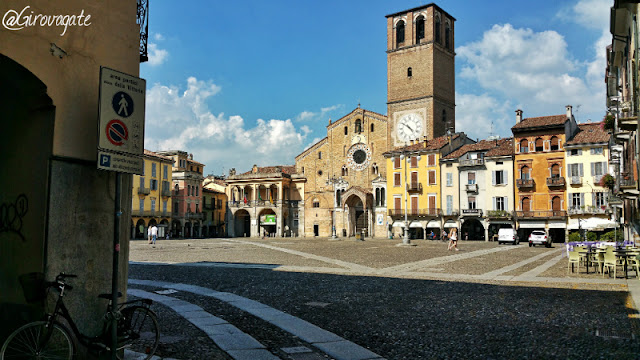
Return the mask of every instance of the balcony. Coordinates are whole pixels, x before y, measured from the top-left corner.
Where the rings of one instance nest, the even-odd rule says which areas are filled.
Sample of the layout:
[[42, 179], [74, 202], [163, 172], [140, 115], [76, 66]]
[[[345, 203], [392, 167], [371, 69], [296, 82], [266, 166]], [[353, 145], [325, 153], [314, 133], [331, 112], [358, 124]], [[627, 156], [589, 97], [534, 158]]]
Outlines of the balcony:
[[474, 216], [481, 217], [483, 212], [481, 209], [462, 209], [462, 215], [465, 216]]
[[199, 213], [186, 213], [185, 215], [185, 219], [190, 220], [202, 220], [206, 219], [204, 217], [205, 214], [201, 213], [197, 212]]
[[466, 167], [479, 166], [483, 166], [484, 164], [484, 159], [465, 159], [460, 161], [459, 167]]
[[488, 210], [487, 215], [488, 218], [499, 219], [504, 219], [511, 218], [513, 214], [509, 212], [504, 210]]
[[[429, 208], [425, 209], [407, 209], [407, 216], [414, 218], [417, 217], [439, 217], [442, 213], [441, 209], [437, 208]], [[399, 218], [404, 217], [405, 213], [405, 209], [388, 209], [388, 215], [394, 218]]]
[[422, 184], [420, 183], [409, 183], [406, 185], [408, 193], [409, 192], [422, 192]]
[[638, 120], [637, 116], [634, 116], [630, 117], [622, 117], [618, 118], [618, 127], [623, 130], [630, 131], [637, 131], [638, 127]]
[[149, 195], [150, 193], [150, 189], [146, 187], [139, 187], [138, 190], [138, 194], [141, 195]]
[[478, 191], [478, 185], [476, 184], [466, 184], [466, 191], [469, 192], [477, 193]]
[[582, 183], [582, 177], [580, 176], [571, 176], [570, 179], [570, 184], [573, 185], [581, 185]]
[[532, 179], [517, 179], [516, 182], [516, 184], [519, 189], [526, 189], [533, 188], [535, 185], [535, 181]]
[[621, 173], [620, 180], [619, 179], [620, 185], [620, 189], [635, 189], [636, 187], [636, 181], [633, 177], [633, 175], [626, 173]]
[[540, 218], [544, 219], [545, 218], [550, 218], [559, 219], [566, 218], [567, 214], [567, 211], [555, 210], [552, 211], [544, 210], [542, 211], [516, 211], [516, 216], [519, 218], [527, 219], [527, 218], [531, 219], [532, 218], [536, 219]]
[[561, 187], [565, 186], [566, 182], [564, 177], [550, 177], [546, 179], [546, 183], [548, 187]]
[[260, 207], [277, 207], [281, 206], [290, 207], [298, 207], [300, 200], [280, 200], [276, 201], [254, 200], [250, 200], [245, 203], [244, 201], [228, 201], [227, 206], [231, 208], [237, 208]]
[[580, 207], [572, 207], [567, 210], [568, 215], [574, 215], [595, 214], [606, 214], [610, 212], [606, 206], [582, 206]]
[[132, 210], [132, 216], [143, 217], [166, 217], [170, 215], [171, 214], [167, 211], [144, 210]]
[[171, 190], [167, 189], [163, 189], [161, 192], [161, 196], [166, 197], [170, 197], [172, 192]]

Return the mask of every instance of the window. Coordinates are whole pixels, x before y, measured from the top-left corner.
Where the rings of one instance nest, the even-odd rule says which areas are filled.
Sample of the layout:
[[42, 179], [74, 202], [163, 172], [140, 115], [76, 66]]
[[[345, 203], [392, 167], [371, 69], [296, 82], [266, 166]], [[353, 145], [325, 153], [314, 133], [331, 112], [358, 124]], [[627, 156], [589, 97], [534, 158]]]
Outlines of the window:
[[453, 211], [453, 196], [451, 195], [447, 195], [446, 198], [446, 213], [447, 215], [451, 215]]
[[592, 148], [590, 149], [590, 153], [593, 155], [599, 155], [603, 154], [603, 148], [601, 147], [595, 147], [597, 148]]
[[447, 119], [446, 109], [445, 111], [443, 108], [441, 119], [443, 123], [446, 123]]
[[602, 177], [605, 173], [606, 167], [606, 162], [595, 162], [591, 163], [591, 173], [594, 178], [594, 183], [599, 183]]
[[373, 175], [378, 175], [378, 167], [376, 163], [374, 163], [371, 168], [372, 174]]
[[402, 208], [402, 198], [399, 196], [394, 196], [394, 209], [399, 210], [403, 209]]
[[140, 199], [139, 202], [139, 209], [142, 213], [144, 210], [144, 199]]
[[427, 166], [435, 166], [436, 164], [436, 160], [435, 162], [436, 157], [435, 154], [429, 154], [427, 157]]
[[476, 209], [476, 197], [474, 196], [469, 196], [468, 199], [468, 209]]
[[468, 175], [468, 182], [467, 184], [471, 185], [476, 183], [476, 176], [475, 172], [469, 172]]
[[496, 161], [496, 165], [503, 165], [503, 162], [501, 161]]
[[342, 176], [348, 176], [348, 168], [344, 165], [343, 164], [342, 171]]
[[163, 178], [166, 179], [168, 178], [168, 167], [169, 166], [165, 165], [163, 167]]
[[175, 195], [178, 195], [179, 191], [179, 185], [177, 184], [176, 183], [174, 187]]
[[446, 173], [446, 186], [449, 187], [453, 186], [453, 174], [451, 173]]
[[140, 188], [144, 188], [145, 181], [144, 183], [144, 177], [140, 177], [140, 182], [139, 186]]
[[320, 152], [322, 151], [318, 152], [318, 159], [322, 159], [322, 152]]
[[417, 43], [420, 43], [420, 40], [425, 38], [425, 20], [424, 16], [419, 16], [416, 20], [416, 35]]
[[577, 178], [583, 176], [583, 164], [579, 163], [581, 164], [569, 164], [568, 166], [569, 176], [573, 178]]
[[355, 133], [361, 133], [362, 131], [362, 121], [359, 119], [358, 118], [355, 122]]
[[303, 175], [305, 172], [305, 168], [303, 167], [301, 169]]
[[581, 208], [584, 204], [584, 194], [582, 193], [572, 193], [571, 196], [571, 208], [574, 209], [581, 209]]
[[410, 159], [410, 166], [413, 168], [417, 168], [418, 166], [418, 160], [417, 156], [412, 156]]
[[156, 166], [157, 164], [155, 163], [150, 164], [152, 165], [152, 177], [156, 177]]
[[408, 67], [407, 72], [407, 77], [411, 78], [412, 76], [412, 68], [410, 67]]
[[550, 150], [555, 151], [555, 150], [559, 150], [559, 138], [553, 135], [550, 141]]
[[603, 192], [594, 192], [593, 195], [593, 202], [594, 206], [599, 207], [606, 206], [607, 204], [607, 193]]
[[528, 153], [529, 148], [528, 141], [527, 139], [522, 139], [520, 143], [520, 152], [523, 153]]
[[199, 187], [196, 186], [195, 189], [195, 196], [199, 196]]
[[167, 211], [168, 203], [167, 201], [163, 201], [163, 206], [162, 210], [165, 214]]
[[151, 179], [150, 182], [150, 189], [153, 190], [157, 190], [158, 188], [157, 183], [158, 185], [158, 181], [155, 179]]
[[399, 157], [395, 157], [394, 160], [394, 169], [400, 169], [401, 167], [401, 159]]
[[498, 170], [493, 172], [493, 185], [504, 185], [506, 184], [506, 180], [505, 171], [503, 170]]
[[550, 169], [550, 177], [555, 178], [559, 178], [560, 176], [560, 166], [556, 163], [557, 164], [553, 164]]
[[348, 128], [346, 125], [344, 128], [344, 135], [348, 135]]
[[376, 206], [380, 206], [381, 204], [381, 199], [380, 188], [376, 188], [375, 191], [375, 200]]
[[313, 208], [318, 208], [320, 207], [320, 203], [318, 199], [314, 199], [313, 202]]
[[429, 178], [429, 185], [433, 185], [437, 184], [436, 179], [436, 171], [434, 170], [429, 170], [428, 174]]
[[151, 205], [150, 209], [153, 213], [155, 211], [156, 199], [152, 198], [151, 199]]
[[558, 196], [553, 196], [551, 202], [553, 212], [554, 211], [558, 211], [562, 210], [562, 201], [560, 197]]
[[413, 186], [417, 186], [418, 182], [418, 172], [411, 172], [411, 185]]
[[450, 37], [450, 33], [451, 31], [449, 22], [447, 21], [445, 25], [445, 48], [450, 49], [451, 47]]
[[386, 206], [386, 197], [385, 192], [386, 192], [385, 188], [381, 188], [381, 206]]
[[523, 197], [521, 201], [521, 209], [526, 212], [531, 211], [531, 209], [530, 198], [526, 197]]
[[374, 125], [375, 124], [371, 123], [370, 128], [370, 132], [374, 132]]
[[399, 173], [394, 173], [394, 186], [401, 186], [401, 174]]
[[317, 172], [319, 176], [322, 176], [323, 175], [323, 171], [322, 170], [318, 170], [318, 172]]
[[530, 178], [530, 171], [529, 167], [525, 165], [526, 166], [522, 166], [520, 170], [520, 178], [524, 180], [529, 180]]
[[440, 43], [441, 39], [441, 32], [440, 27], [441, 29], [441, 23], [439, 14], [436, 14], [435, 25], [435, 41], [438, 43]]
[[199, 209], [199, 205], [197, 202], [195, 205], [195, 213], [199, 213], [200, 212]]
[[399, 46], [405, 41], [405, 22], [403, 21], [399, 21], [396, 25], [396, 45]]
[[541, 138], [537, 138], [535, 141], [535, 151], [537, 152], [541, 151], [540, 152], [544, 150], [543, 141], [543, 139]]
[[507, 198], [505, 197], [494, 197], [494, 210], [501, 211], [507, 211]]
[[172, 209], [172, 212], [178, 212], [179, 207], [178, 203], [179, 204], [178, 202], [174, 202]]
[[570, 149], [569, 156], [580, 156], [582, 154], [582, 150], [580, 149], [572, 149], [571, 151]]

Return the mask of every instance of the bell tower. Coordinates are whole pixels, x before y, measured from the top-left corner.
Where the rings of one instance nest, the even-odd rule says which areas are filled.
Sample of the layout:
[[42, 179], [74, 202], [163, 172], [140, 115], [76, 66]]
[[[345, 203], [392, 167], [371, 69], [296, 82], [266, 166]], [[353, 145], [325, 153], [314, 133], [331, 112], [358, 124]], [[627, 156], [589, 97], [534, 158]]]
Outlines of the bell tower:
[[387, 76], [388, 96], [387, 100], [388, 130], [388, 147], [392, 148], [406, 144], [411, 140], [437, 137], [446, 134], [447, 128], [455, 132], [455, 63], [454, 40], [454, 23], [456, 19], [436, 5], [434, 3], [387, 15]]

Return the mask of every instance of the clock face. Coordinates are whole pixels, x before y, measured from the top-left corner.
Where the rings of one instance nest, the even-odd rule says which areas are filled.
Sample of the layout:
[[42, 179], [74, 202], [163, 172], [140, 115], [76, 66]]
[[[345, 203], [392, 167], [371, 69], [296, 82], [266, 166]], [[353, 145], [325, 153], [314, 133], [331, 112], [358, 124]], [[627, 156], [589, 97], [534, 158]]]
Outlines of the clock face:
[[417, 139], [422, 135], [423, 126], [422, 125], [422, 119], [418, 115], [414, 113], [410, 113], [405, 115], [401, 117], [397, 124], [396, 132], [398, 141], [407, 142], [410, 140]]
[[355, 170], [360, 171], [366, 169], [369, 164], [371, 160], [371, 152], [369, 148], [365, 143], [359, 143], [352, 146], [349, 150], [347, 154], [347, 163], [349, 167]]

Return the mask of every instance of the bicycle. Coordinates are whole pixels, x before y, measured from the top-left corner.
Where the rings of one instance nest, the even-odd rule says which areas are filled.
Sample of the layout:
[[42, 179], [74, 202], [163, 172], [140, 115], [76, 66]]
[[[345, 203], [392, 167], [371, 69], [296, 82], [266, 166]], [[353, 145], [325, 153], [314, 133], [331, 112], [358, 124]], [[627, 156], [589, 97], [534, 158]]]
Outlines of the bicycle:
[[[65, 290], [73, 290], [72, 286], [65, 281], [66, 278], [74, 278], [78, 275], [61, 273], [55, 277], [55, 282], [43, 282], [42, 297], [46, 296], [48, 289], [55, 288], [59, 293], [52, 313], [46, 315], [45, 320], [27, 323], [13, 332], [7, 339], [0, 350], [0, 360], [18, 359], [73, 359], [75, 346], [73, 334], [77, 340], [91, 351], [100, 354], [111, 350], [111, 324], [114, 315], [118, 319], [117, 332], [118, 339], [117, 358], [123, 360], [123, 349], [129, 348], [147, 355], [146, 360], [150, 359], [156, 351], [159, 340], [159, 328], [156, 314], [149, 308], [153, 301], [148, 299], [133, 300], [112, 306], [112, 294], [101, 294], [97, 297], [110, 300], [105, 315], [103, 328], [100, 334], [96, 336], [86, 336], [79, 331], [63, 301]], [[70, 330], [62, 323], [58, 321], [58, 317], [63, 317], [70, 326]], [[118, 292], [118, 298], [123, 295]]]

